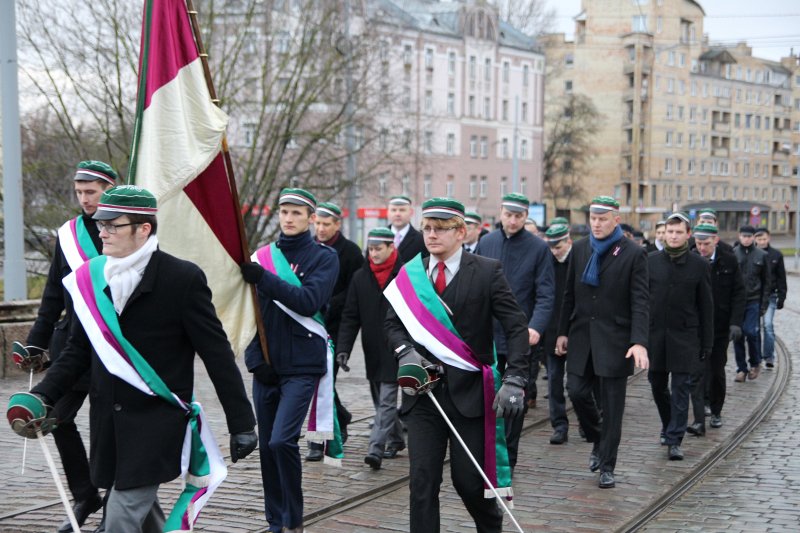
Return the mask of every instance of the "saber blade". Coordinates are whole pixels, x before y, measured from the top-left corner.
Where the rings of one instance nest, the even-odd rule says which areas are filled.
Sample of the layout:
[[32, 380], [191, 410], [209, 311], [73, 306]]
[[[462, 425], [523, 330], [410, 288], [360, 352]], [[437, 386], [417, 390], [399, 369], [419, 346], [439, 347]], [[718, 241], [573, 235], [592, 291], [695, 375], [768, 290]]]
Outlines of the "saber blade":
[[70, 522], [72, 526], [72, 530], [77, 533], [80, 533], [80, 529], [61, 480], [52, 457], [41, 430], [37, 427], [37, 436], [47, 463], [49, 467], [56, 486]]
[[509, 509], [505, 502], [504, 498], [500, 496], [496, 489], [491, 483], [483, 470], [442, 408], [429, 389], [426, 393], [436, 407], [463, 449], [473, 464], [480, 474], [487, 486], [491, 489], [504, 511], [508, 516], [519, 533], [525, 533]]

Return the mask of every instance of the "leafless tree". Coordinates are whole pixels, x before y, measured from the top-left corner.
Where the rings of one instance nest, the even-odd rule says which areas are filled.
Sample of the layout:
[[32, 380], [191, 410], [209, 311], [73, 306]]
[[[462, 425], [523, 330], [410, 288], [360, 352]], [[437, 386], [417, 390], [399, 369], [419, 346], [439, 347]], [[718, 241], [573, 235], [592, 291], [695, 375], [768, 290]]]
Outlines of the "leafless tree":
[[549, 104], [551, 109], [546, 118], [545, 125], [545, 148], [543, 158], [543, 196], [551, 200], [556, 210], [568, 209], [577, 201], [583, 199], [586, 193], [583, 187], [583, 179], [590, 170], [590, 163], [595, 154], [594, 139], [602, 124], [603, 117], [598, 111], [589, 97], [579, 94], [563, 96]]
[[555, 24], [556, 10], [548, 5], [547, 0], [495, 0], [495, 4], [499, 11], [499, 18], [526, 34], [534, 37], [551, 31]]

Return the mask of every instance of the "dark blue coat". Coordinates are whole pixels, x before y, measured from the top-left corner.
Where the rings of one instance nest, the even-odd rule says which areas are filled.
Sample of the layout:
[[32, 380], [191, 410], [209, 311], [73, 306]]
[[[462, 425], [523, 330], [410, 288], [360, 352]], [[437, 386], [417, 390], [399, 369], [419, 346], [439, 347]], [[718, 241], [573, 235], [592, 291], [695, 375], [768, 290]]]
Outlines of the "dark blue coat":
[[[271, 364], [278, 375], [314, 374], [321, 375], [326, 373], [326, 341], [307, 330], [277, 306], [274, 301], [279, 301], [288, 308], [303, 316], [312, 316], [323, 309], [330, 299], [338, 276], [339, 266], [336, 252], [331, 248], [315, 242], [308, 231], [290, 238], [282, 234], [276, 244], [291, 265], [296, 266], [295, 271], [302, 284], [299, 288], [284, 281], [267, 270], [256, 285], [259, 298]], [[265, 362], [257, 335], [247, 348], [245, 354], [246, 365], [251, 372]]]
[[[502, 229], [497, 229], [480, 239], [476, 252], [479, 255], [499, 260], [515, 298], [525, 314], [529, 327], [543, 335], [553, 312], [555, 296], [555, 283], [551, 255], [547, 243], [523, 229], [508, 238]], [[506, 340], [499, 323], [495, 323], [494, 332], [496, 346], [498, 353], [507, 353]]]

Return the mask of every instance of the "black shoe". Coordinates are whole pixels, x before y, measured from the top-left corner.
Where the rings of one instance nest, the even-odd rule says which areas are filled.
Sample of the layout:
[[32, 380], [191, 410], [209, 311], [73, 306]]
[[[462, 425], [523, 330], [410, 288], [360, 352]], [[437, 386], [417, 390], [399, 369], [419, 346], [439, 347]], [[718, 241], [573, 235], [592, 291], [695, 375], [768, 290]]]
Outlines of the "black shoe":
[[684, 459], [684, 455], [679, 445], [670, 445], [668, 454], [669, 460], [673, 461], [682, 460]]
[[586, 438], [585, 432], [584, 432], [583, 428], [579, 425], [578, 429], [580, 437], [585, 440]]
[[388, 459], [393, 459], [397, 457], [398, 452], [403, 450], [406, 448], [405, 444], [400, 444], [402, 445], [388, 447], [383, 453], [383, 458]]
[[663, 429], [660, 433], [660, 443], [662, 446], [667, 445], [666, 436], [665, 430], [664, 432]]
[[595, 443], [589, 459], [589, 467], [590, 471], [594, 472], [598, 470], [600, 466], [599, 447], [599, 443]]
[[321, 444], [312, 442], [307, 445], [309, 449], [307, 454], [304, 460], [311, 462], [318, 462], [323, 460], [324, 456], [324, 446]]
[[704, 423], [700, 422], [696, 422], [688, 426], [686, 431], [690, 434], [699, 437], [705, 436], [706, 432]]
[[[88, 517], [93, 513], [103, 507], [103, 500], [96, 493], [94, 496], [84, 500], [77, 501], [74, 505], [72, 509], [76, 519], [78, 526], [82, 526]], [[69, 533], [74, 531], [68, 517], [61, 525], [57, 531], [57, 533]]]
[[767, 361], [766, 364], [766, 368], [771, 369], [773, 369], [775, 365], [774, 366], [774, 362], [770, 361]]
[[550, 444], [558, 445], [566, 443], [568, 440], [568, 434], [566, 430], [556, 429], [550, 438]]
[[710, 425], [711, 427], [716, 429], [722, 427], [723, 423], [720, 415], [713, 415], [711, 416]]
[[374, 454], [369, 454], [365, 456], [364, 461], [367, 464], [374, 470], [380, 470], [382, 462], [382, 458], [378, 455]]
[[601, 472], [598, 486], [603, 489], [610, 488], [615, 488], [615, 482], [614, 473], [611, 471], [605, 471]]

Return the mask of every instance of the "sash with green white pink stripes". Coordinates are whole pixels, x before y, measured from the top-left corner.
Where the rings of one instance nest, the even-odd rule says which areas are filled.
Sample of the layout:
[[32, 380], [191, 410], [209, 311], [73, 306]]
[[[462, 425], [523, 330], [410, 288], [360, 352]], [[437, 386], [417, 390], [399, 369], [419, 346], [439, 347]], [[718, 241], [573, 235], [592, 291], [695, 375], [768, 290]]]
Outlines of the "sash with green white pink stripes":
[[[310, 332], [323, 338], [327, 344], [326, 363], [326, 372], [320, 379], [311, 402], [307, 426], [306, 440], [325, 444], [325, 462], [340, 466], [343, 450], [340, 431], [335, 409], [333, 368], [334, 350], [332, 341], [325, 327], [324, 319], [319, 311], [311, 317], [300, 315], [277, 300], [273, 300], [276, 306], [287, 314]], [[302, 285], [282, 251], [274, 243], [257, 250], [250, 259], [257, 262], [265, 269], [291, 285], [298, 287]]]
[[123, 335], [112, 301], [104, 291], [107, 284], [104, 274], [104, 266], [108, 257], [101, 255], [86, 262], [65, 278], [63, 282], [75, 302], [75, 310], [97, 354], [108, 371], [149, 396], [158, 396], [186, 413], [187, 424], [181, 459], [181, 477], [184, 482], [184, 488], [165, 524], [164, 532], [180, 532], [192, 530], [202, 508], [227, 475], [227, 469], [201, 405], [197, 402], [186, 403], [171, 391], [146, 360]]
[[83, 215], [80, 215], [66, 222], [59, 228], [58, 232], [59, 244], [72, 271], [74, 271], [85, 262], [100, 255], [95, 246], [84, 223]]
[[[422, 256], [418, 255], [402, 267], [397, 276], [385, 289], [384, 294], [413, 340], [423, 346], [441, 361], [462, 370], [482, 373], [484, 410], [484, 449], [483, 468], [489, 480], [497, 489], [499, 494], [510, 499], [513, 495], [511, 484], [511, 473], [505, 439], [504, 419], [496, 416], [492, 408], [495, 394], [502, 383], [495, 363], [490, 365], [481, 362], [455, 328], [449, 316], [449, 312], [435, 291], [422, 262]], [[490, 488], [485, 487], [485, 497], [490, 498], [496, 497]]]

